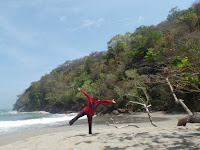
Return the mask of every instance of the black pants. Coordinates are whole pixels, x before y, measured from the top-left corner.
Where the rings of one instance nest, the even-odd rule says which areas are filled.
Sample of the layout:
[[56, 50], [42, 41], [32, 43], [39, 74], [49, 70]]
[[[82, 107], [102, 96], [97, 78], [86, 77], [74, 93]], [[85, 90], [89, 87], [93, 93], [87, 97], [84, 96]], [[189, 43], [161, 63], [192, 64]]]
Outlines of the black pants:
[[87, 114], [82, 110], [77, 116], [72, 119], [69, 123], [71, 125], [77, 120], [81, 117], [85, 115], [87, 115], [89, 128], [89, 134], [92, 134], [92, 116], [91, 116]]

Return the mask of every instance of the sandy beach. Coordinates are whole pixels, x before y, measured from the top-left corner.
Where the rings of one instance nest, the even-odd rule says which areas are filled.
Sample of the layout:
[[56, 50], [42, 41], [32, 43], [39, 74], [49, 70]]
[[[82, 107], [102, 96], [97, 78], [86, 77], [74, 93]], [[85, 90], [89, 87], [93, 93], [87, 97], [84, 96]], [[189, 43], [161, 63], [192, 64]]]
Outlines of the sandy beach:
[[[0, 150], [169, 150], [186, 149], [184, 150], [200, 149], [200, 128], [199, 130], [200, 124], [189, 124], [185, 127], [177, 127], [177, 122], [179, 118], [185, 116], [185, 114], [167, 114], [163, 112], [156, 112], [151, 114], [153, 118], [160, 117], [165, 119], [161, 121], [158, 120], [154, 123], [159, 127], [153, 127], [149, 122], [131, 123], [141, 127], [139, 128], [132, 126], [124, 128], [118, 129], [113, 126], [109, 126], [105, 124], [93, 124], [93, 134], [91, 135], [88, 134], [88, 127], [86, 123], [81, 125], [65, 126], [53, 128], [48, 128], [22, 132], [13, 134], [2, 135], [0, 141]], [[138, 113], [133, 115], [136, 117], [147, 117], [147, 113]], [[117, 124], [119, 126], [126, 124]]]

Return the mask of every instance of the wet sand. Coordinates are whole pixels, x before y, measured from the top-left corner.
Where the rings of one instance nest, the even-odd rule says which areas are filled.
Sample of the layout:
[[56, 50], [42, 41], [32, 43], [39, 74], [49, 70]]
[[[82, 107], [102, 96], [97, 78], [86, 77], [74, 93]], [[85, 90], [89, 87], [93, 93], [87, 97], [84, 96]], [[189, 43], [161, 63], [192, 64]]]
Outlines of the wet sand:
[[112, 118], [117, 122], [119, 126], [129, 123], [135, 124], [141, 128], [132, 127], [134, 126], [118, 129], [113, 126], [109, 126], [101, 122], [108, 121], [111, 123], [109, 116], [99, 116], [94, 119], [93, 130], [93, 134], [91, 135], [88, 134], [88, 128], [86, 120], [78, 120], [76, 125], [70, 126], [64, 126], [52, 128], [40, 129], [31, 131], [27, 131], [13, 134], [2, 135], [0, 141], [0, 150], [68, 150], [125, 150], [159, 150], [161, 149], [166, 150], [187, 149], [185, 150], [196, 149], [200, 149], [200, 139], [199, 141], [200, 133], [200, 129], [199, 131], [200, 124], [189, 124], [185, 127], [176, 127], [179, 118], [185, 116], [185, 114], [166, 114], [162, 112], [156, 112], [152, 114], [153, 120], [158, 127], [153, 127], [149, 121], [146, 113], [138, 113], [131, 116], [126, 115], [116, 116]]

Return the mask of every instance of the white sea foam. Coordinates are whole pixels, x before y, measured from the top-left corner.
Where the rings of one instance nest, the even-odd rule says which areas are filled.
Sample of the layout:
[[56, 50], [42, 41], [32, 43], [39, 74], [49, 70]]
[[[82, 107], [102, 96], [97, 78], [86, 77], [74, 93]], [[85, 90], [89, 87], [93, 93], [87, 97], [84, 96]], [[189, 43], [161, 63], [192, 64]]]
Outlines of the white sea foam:
[[48, 118], [43, 118], [31, 119], [25, 120], [9, 121], [0, 121], [0, 128], [4, 128], [17, 127], [27, 126], [36, 125], [43, 125], [48, 124], [57, 123], [65, 121], [68, 121], [72, 119], [76, 114], [74, 112], [73, 114], [65, 115], [54, 115]]
[[[0, 112], [0, 136], [1, 134], [12, 133], [27, 130], [36, 129], [40, 128], [56, 126], [63, 125], [67, 122], [73, 118], [77, 115], [77, 113], [65, 114], [51, 114], [47, 112], [42, 111], [34, 112], [20, 112], [12, 111], [8, 111], [6, 112]], [[81, 119], [85, 119], [87, 117], [85, 116], [83, 117], [79, 118]]]

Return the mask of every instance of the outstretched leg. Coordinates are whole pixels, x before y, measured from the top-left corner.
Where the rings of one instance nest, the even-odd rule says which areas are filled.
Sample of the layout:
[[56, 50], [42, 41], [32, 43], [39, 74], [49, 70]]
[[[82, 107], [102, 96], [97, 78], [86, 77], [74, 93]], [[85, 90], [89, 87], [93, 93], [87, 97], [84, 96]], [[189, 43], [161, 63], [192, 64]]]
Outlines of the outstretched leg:
[[92, 134], [92, 116], [88, 115], [87, 114], [89, 128], [89, 134]]
[[70, 121], [69, 120], [69, 125], [71, 125], [77, 120], [81, 117], [87, 114], [82, 110], [79, 114]]

